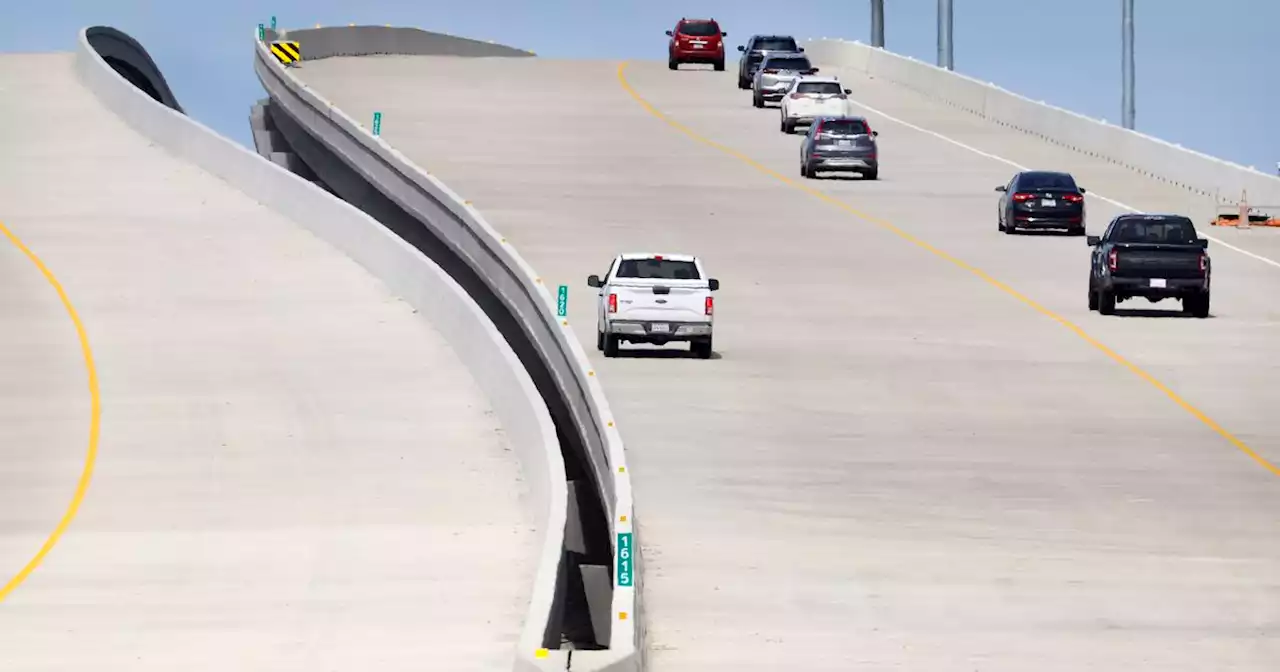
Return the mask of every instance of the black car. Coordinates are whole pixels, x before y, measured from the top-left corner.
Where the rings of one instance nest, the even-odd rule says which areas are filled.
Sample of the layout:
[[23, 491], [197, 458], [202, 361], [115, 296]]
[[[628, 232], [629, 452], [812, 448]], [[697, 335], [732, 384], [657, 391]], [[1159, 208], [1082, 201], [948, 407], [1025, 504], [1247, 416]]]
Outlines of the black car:
[[766, 56], [772, 53], [795, 53], [804, 52], [803, 48], [799, 47], [794, 37], [783, 35], [753, 35], [746, 44], [738, 46], [738, 51], [742, 53], [738, 67], [738, 88], [743, 90], [751, 88], [751, 83], [755, 73]]
[[816, 119], [810, 127], [801, 145], [801, 175], [807, 178], [815, 178], [818, 172], [830, 171], [857, 172], [865, 179], [878, 180], [878, 149], [876, 139], [878, 132], [872, 130], [864, 117], [828, 117]]
[[1113, 314], [1117, 302], [1134, 297], [1143, 297], [1154, 303], [1169, 297], [1181, 300], [1183, 311], [1201, 319], [1209, 316], [1211, 263], [1207, 252], [1208, 240], [1199, 237], [1191, 220], [1186, 216], [1165, 214], [1125, 214], [1114, 218], [1102, 236], [1088, 236], [1087, 242], [1092, 247], [1088, 307], [1104, 315]]
[[1015, 174], [1007, 185], [996, 187], [995, 191], [1003, 193], [998, 208], [998, 229], [1008, 234], [1017, 233], [1019, 229], [1064, 229], [1074, 235], [1085, 235], [1085, 220], [1084, 189], [1079, 187], [1071, 175], [1063, 172], [1045, 171], [1024, 171]]

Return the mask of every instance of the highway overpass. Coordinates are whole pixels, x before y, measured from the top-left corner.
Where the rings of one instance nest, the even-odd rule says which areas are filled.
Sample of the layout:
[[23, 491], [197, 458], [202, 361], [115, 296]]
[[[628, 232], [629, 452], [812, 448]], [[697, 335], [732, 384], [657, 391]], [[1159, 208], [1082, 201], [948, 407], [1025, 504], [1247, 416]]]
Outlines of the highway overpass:
[[[797, 138], [779, 133], [776, 109], [755, 110], [728, 73], [666, 69], [664, 62], [554, 61], [509, 47], [400, 28], [349, 27], [265, 35], [298, 42], [305, 60], [287, 69], [256, 43], [254, 68], [271, 98], [251, 115], [259, 152], [353, 204], [324, 232], [386, 284], [417, 263], [444, 269], [474, 301], [472, 327], [496, 330], [527, 374], [487, 370], [461, 337], [449, 340], [515, 437], [542, 436], [548, 466], [527, 478], [536, 506], [520, 511], [540, 531], [477, 553], [465, 576], [484, 577], [495, 557], [530, 569], [492, 592], [529, 609], [460, 639], [437, 630], [441, 600], [421, 598], [413, 643], [438, 642], [457, 669], [493, 669], [494, 643], [514, 645], [517, 667], [585, 670], [970, 669], [1275, 669], [1279, 612], [1280, 429], [1267, 419], [1277, 401], [1274, 291], [1280, 290], [1280, 241], [1273, 232], [1208, 229], [1214, 205], [1244, 189], [1259, 202], [1278, 202], [1280, 180], [1024, 100], [979, 82], [855, 44], [820, 39], [805, 45], [825, 73], [839, 73], [881, 137], [881, 180], [799, 178]], [[1129, 210], [1187, 212], [1213, 239], [1213, 318], [1195, 321], [1157, 304], [1100, 317], [1085, 306], [1088, 248], [1076, 237], [999, 235], [992, 189], [1023, 167], [1071, 170], [1089, 191], [1089, 233]], [[583, 281], [616, 253], [635, 249], [695, 252], [724, 284], [717, 302], [717, 358], [704, 362], [650, 349], [606, 360], [592, 349], [595, 296]], [[41, 578], [49, 590], [73, 591], [77, 574], [50, 572], [61, 544], [0, 609], [38, 637], [54, 630], [12, 605]], [[407, 242], [394, 272], [363, 245], [372, 218]], [[543, 416], [501, 393], [500, 373], [539, 393]], [[378, 628], [383, 611], [323, 622], [337, 633]], [[354, 661], [368, 641], [335, 652], [296, 650], [311, 661]], [[84, 532], [86, 550], [107, 548], [84, 518], [70, 528], [62, 545]], [[549, 287], [569, 285], [568, 315], [557, 316]], [[62, 372], [74, 376], [74, 341], [64, 334]], [[430, 324], [455, 335], [464, 331], [439, 310]], [[536, 441], [516, 441], [526, 475]], [[381, 668], [414, 662], [379, 649]], [[492, 468], [485, 483], [515, 482], [515, 474]], [[374, 595], [403, 585], [350, 583]], [[187, 573], [190, 590], [209, 589], [206, 577]], [[70, 382], [54, 403], [75, 408]], [[61, 313], [47, 304], [40, 315], [52, 326]], [[320, 523], [351, 532], [334, 513]], [[296, 544], [286, 528], [272, 538]]]

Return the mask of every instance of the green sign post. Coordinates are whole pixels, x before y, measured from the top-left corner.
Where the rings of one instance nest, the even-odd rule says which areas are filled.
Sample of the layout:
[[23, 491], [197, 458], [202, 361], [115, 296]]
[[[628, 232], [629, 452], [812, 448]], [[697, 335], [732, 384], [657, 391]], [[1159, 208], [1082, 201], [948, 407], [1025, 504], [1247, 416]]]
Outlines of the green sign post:
[[559, 317], [565, 317], [567, 314], [567, 291], [568, 289], [566, 285], [560, 285], [558, 288], [557, 313]]
[[617, 546], [617, 569], [616, 574], [619, 587], [633, 587], [633, 561], [632, 532], [618, 533]]
[[375, 112], [373, 116], [373, 136], [379, 136], [381, 128], [382, 112]]
[[271, 18], [271, 28], [274, 32], [277, 28], [277, 20], [276, 16], [273, 15]]
[[265, 38], [265, 34], [264, 25], [265, 24], [259, 23], [257, 27], [258, 29], [257, 33], [258, 35], [258, 39], [262, 42]]

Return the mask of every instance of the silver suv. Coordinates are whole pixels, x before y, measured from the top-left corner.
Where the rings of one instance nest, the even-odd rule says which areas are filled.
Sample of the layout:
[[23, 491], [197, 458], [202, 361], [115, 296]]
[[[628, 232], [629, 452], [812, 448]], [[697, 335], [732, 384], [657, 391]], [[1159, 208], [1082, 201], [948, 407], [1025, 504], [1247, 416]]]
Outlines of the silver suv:
[[807, 57], [802, 53], [776, 53], [767, 55], [761, 63], [752, 80], [752, 95], [754, 107], [763, 108], [766, 101], [780, 101], [785, 95], [794, 80], [801, 76], [818, 73], [819, 69], [813, 66]]

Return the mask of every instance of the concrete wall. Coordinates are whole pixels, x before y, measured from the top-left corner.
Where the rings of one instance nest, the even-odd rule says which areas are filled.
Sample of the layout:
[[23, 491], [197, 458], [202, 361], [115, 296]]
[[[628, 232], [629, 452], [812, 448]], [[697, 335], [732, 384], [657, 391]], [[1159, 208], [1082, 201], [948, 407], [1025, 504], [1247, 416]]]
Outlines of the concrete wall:
[[88, 38], [93, 28], [81, 32], [76, 54], [76, 69], [83, 83], [112, 111], [138, 132], [171, 153], [198, 166], [301, 225], [357, 261], [421, 313], [445, 337], [487, 395], [521, 461], [537, 523], [541, 546], [537, 565], [527, 569], [533, 590], [516, 659], [531, 658], [532, 642], [540, 642], [545, 629], [563, 545], [567, 506], [565, 470], [555, 429], [541, 396], [509, 345], [488, 318], [455, 281], [427, 257], [356, 208], [151, 98], [119, 74], [95, 51]]
[[1123, 165], [1148, 176], [1183, 187], [1194, 193], [1228, 203], [1238, 202], [1242, 189], [1247, 189], [1250, 203], [1280, 204], [1280, 178], [1187, 149], [1162, 140], [1029, 99], [995, 86], [913, 59], [855, 42], [819, 38], [805, 43], [806, 53], [819, 65], [830, 65], [863, 73], [895, 83], [1002, 125], [1040, 137], [1052, 143]]
[[[536, 272], [477, 210], [441, 182], [292, 75], [270, 53], [265, 42], [255, 42], [255, 69], [272, 101], [270, 105], [306, 131], [307, 138], [290, 137], [290, 144], [333, 188], [339, 187], [319, 165], [326, 157], [305, 153], [309, 142], [323, 143], [329, 155], [344, 164], [378, 193], [353, 196], [372, 203], [368, 208], [387, 210], [376, 202], [382, 198], [415, 217], [465, 268], [457, 268], [453, 275], [473, 274], [504, 307], [536, 351], [570, 417], [560, 427], [574, 432], [587, 461], [608, 521], [611, 561], [615, 564], [617, 534], [634, 533], [630, 483], [622, 442], [595, 372], [568, 324], [554, 315], [555, 300]], [[293, 30], [278, 36], [268, 30], [265, 40], [286, 39], [299, 42], [304, 61], [337, 55], [352, 56], [379, 54], [446, 55], [464, 57], [527, 57], [533, 54], [495, 44], [412, 29], [362, 26]], [[615, 586], [603, 597], [608, 618], [608, 650], [572, 651], [572, 670], [635, 670], [643, 667], [643, 626], [639, 579], [642, 574], [638, 552], [635, 561], [636, 586]], [[553, 651], [537, 663], [555, 662], [545, 669], [564, 669], [563, 651]], [[287, 137], [291, 134], [280, 117], [276, 123]]]

